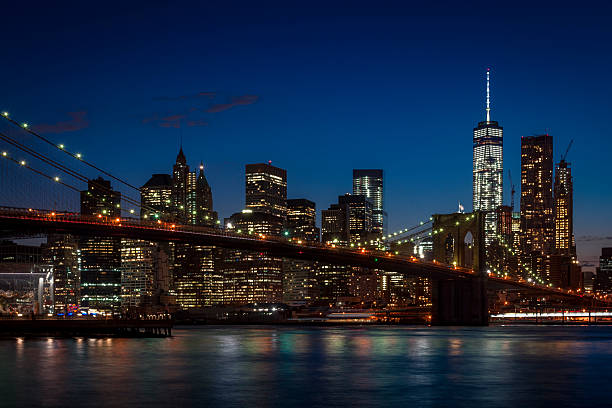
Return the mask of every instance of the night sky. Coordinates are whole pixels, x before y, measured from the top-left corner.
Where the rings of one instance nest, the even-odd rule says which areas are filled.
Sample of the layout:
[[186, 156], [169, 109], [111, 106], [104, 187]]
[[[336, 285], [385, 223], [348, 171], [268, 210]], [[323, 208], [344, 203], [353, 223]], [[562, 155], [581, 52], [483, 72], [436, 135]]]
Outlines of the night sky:
[[612, 236], [612, 118], [612, 52], [612, 11], [592, 4], [579, 10], [550, 5], [514, 7], [485, 3], [450, 7], [451, 2], [437, 2], [428, 9], [390, 3], [379, 9], [360, 2], [314, 3], [291, 9], [287, 3], [253, 2], [248, 6], [233, 1], [213, 6], [172, 5], [168, 3], [122, 6], [106, 2], [99, 8], [73, 4], [53, 7], [25, 1], [22, 6], [3, 6], [1, 25], [2, 51], [0, 109], [35, 126], [42, 134], [83, 154], [89, 160], [142, 186], [153, 173], [170, 173], [181, 139], [189, 164], [194, 168], [203, 160], [217, 210], [223, 218], [244, 208], [244, 164], [270, 161], [288, 171], [288, 196], [315, 200], [320, 211], [352, 188], [352, 168], [382, 168], [385, 172], [385, 197], [390, 231], [412, 225], [431, 214], [456, 211], [459, 200], [470, 211], [472, 196], [472, 128], [484, 119], [485, 69], [492, 68], [492, 118], [504, 127], [505, 202], [510, 203], [509, 168], [520, 191], [520, 136], [548, 132], [554, 136], [555, 162], [574, 138], [569, 157], [574, 177], [575, 232], [582, 261], [594, 261], [601, 247], [612, 243], [599, 238]]

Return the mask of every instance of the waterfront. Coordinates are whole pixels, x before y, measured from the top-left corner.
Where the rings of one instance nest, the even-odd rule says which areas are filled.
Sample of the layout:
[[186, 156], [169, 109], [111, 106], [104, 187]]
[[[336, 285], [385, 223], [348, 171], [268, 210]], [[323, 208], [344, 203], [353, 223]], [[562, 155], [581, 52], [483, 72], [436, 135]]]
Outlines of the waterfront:
[[509, 406], [602, 406], [608, 403], [610, 394], [606, 372], [612, 363], [612, 326], [554, 327], [528, 326], [505, 326], [474, 328], [386, 327], [303, 328], [263, 326], [199, 326], [176, 328], [171, 338], [145, 339], [0, 339], [0, 389], [2, 406], [250, 406], [450, 406]]

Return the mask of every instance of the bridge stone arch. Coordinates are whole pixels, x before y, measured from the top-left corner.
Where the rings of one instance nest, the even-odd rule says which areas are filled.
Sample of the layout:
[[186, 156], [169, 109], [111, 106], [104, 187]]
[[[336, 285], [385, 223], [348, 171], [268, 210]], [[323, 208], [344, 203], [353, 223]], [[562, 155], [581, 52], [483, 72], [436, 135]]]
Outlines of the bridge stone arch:
[[[444, 263], [455, 264], [459, 266], [471, 268], [483, 275], [486, 274], [485, 248], [484, 233], [484, 214], [481, 212], [466, 213], [438, 214], [433, 215], [433, 256], [435, 260]], [[466, 239], [471, 237], [471, 247], [467, 246]], [[452, 249], [452, 254], [449, 245], [451, 241], [453, 242]]]
[[477, 272], [477, 276], [470, 279], [438, 279], [432, 281], [432, 320], [433, 324], [450, 325], [458, 324], [477, 325], [488, 325], [488, 316], [486, 290], [487, 275], [486, 268], [484, 230], [484, 214], [480, 212], [467, 213], [437, 214], [433, 215], [433, 256], [435, 261], [470, 268]]

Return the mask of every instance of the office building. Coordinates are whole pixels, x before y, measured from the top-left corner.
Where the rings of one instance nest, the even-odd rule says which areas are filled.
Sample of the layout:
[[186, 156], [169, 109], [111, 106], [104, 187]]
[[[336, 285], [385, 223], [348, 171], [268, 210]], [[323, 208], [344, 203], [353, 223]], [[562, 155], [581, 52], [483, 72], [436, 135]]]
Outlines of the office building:
[[553, 137], [546, 134], [537, 136], [522, 137], [521, 142], [521, 203], [520, 207], [521, 219], [521, 254], [522, 264], [527, 266], [537, 273], [544, 282], [548, 282], [550, 278], [550, 266], [546, 264], [546, 256], [552, 254], [554, 246], [553, 171]]
[[170, 221], [174, 219], [172, 215], [173, 211], [172, 201], [173, 197], [173, 186], [172, 177], [167, 174], [153, 174], [151, 178], [141, 187], [141, 219], [160, 219], [166, 221]]
[[[242, 212], [234, 214], [225, 222], [226, 229], [247, 235], [281, 236], [285, 230], [287, 213], [287, 175], [286, 170], [273, 166], [269, 163], [249, 164], [245, 166], [245, 199], [246, 207]], [[270, 256], [266, 253], [237, 250], [221, 250], [220, 257], [221, 268], [224, 279], [224, 303], [238, 304], [268, 302], [281, 302], [283, 297], [282, 274], [283, 259]]]
[[503, 129], [496, 121], [491, 121], [491, 115], [489, 85], [490, 73], [487, 69], [486, 120], [478, 123], [477, 127], [473, 129], [473, 211], [485, 211], [485, 242], [487, 246], [492, 243], [496, 235], [496, 217], [495, 210], [502, 204], [503, 194]]
[[245, 171], [246, 189], [245, 200], [246, 208], [250, 209], [254, 212], [261, 212], [271, 214], [279, 218], [284, 222], [287, 212], [287, 175], [286, 170], [273, 166], [270, 161], [268, 164], [263, 163], [246, 165]]
[[[306, 261], [290, 259], [283, 259], [283, 302], [293, 305], [305, 305], [310, 304], [316, 301], [319, 295], [318, 284], [316, 278], [316, 270], [318, 263], [310, 261]], [[287, 201], [287, 224], [286, 231], [283, 235], [289, 239], [296, 241], [304, 241], [319, 242], [319, 230], [316, 226], [316, 207], [314, 202], [306, 199], [291, 199]]]
[[43, 263], [51, 266], [53, 273], [53, 289], [54, 313], [67, 313], [77, 311], [80, 303], [80, 277], [79, 262], [80, 252], [78, 248], [78, 242], [72, 235], [54, 234], [47, 235], [47, 243], [42, 246], [42, 255]]
[[602, 248], [601, 255], [599, 259], [599, 266], [596, 271], [596, 275], [594, 279], [594, 292], [601, 294], [612, 294], [612, 248]]
[[380, 235], [384, 234], [387, 214], [384, 210], [383, 169], [353, 169], [353, 195], [362, 195], [369, 199], [372, 203], [372, 232]]
[[556, 166], [554, 186], [554, 252], [559, 255], [576, 256], [576, 250], [573, 231], [573, 183], [570, 164], [563, 159]]
[[[94, 309], [106, 313], [118, 313], [121, 306], [121, 242], [120, 238], [98, 237], [85, 237], [80, 239], [79, 246], [81, 253], [80, 272], [81, 270], [80, 287], [81, 306], [90, 309]], [[121, 216], [121, 193], [112, 190], [110, 181], [99, 178], [89, 181], [87, 190], [81, 192], [81, 215], [106, 217], [112, 219]]]
[[286, 236], [303, 240], [312, 241], [319, 241], [319, 237], [320, 233], [319, 229], [316, 225], [316, 206], [314, 202], [306, 199], [289, 199], [287, 202], [287, 211]]

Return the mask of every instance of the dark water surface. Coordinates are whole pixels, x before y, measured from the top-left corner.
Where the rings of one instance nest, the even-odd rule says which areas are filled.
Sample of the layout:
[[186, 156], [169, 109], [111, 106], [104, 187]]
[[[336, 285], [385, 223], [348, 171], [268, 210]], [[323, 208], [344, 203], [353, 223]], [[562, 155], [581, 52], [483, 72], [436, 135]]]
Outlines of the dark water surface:
[[329, 406], [414, 406], [515, 407], [612, 406], [612, 327], [538, 327], [436, 328], [414, 327], [312, 328], [233, 326], [221, 327], [202, 326], [176, 329], [171, 339], [0, 339], [0, 406], [77, 406], [88, 407], [133, 406], [170, 407], [183, 406], [256, 407]]

